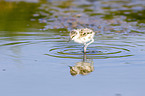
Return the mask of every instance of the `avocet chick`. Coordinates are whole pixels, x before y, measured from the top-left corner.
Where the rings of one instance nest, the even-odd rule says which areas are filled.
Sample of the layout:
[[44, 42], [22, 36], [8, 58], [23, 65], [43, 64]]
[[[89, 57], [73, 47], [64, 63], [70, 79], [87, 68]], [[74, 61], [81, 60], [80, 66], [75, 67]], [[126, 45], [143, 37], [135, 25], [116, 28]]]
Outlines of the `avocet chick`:
[[84, 53], [86, 53], [86, 48], [87, 50], [88, 45], [94, 42], [94, 38], [93, 40], [95, 32], [93, 32], [93, 30], [86, 28], [82, 28], [84, 29], [75, 29], [70, 32], [70, 38], [73, 40], [75, 40], [73, 41], [79, 43], [84, 44]]

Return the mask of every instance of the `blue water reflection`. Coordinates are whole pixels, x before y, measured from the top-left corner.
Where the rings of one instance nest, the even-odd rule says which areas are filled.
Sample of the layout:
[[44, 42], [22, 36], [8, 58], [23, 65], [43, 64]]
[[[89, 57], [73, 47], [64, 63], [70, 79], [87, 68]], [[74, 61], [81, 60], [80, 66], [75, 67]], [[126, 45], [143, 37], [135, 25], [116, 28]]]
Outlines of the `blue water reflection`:
[[[0, 92], [1, 96], [72, 96], [141, 96], [145, 95], [145, 62], [144, 58], [145, 50], [145, 35], [144, 18], [145, 0], [134, 0], [132, 1], [128, 0], [124, 1], [100, 0], [39, 0], [10, 0], [2, 0], [0, 3], [1, 6], [0, 11], [0, 60]], [[88, 48], [85, 55], [82, 51], [82, 45], [72, 41], [68, 42], [69, 38], [69, 30], [77, 28], [81, 28], [86, 27], [92, 28], [96, 32], [95, 37], [95, 41]]]

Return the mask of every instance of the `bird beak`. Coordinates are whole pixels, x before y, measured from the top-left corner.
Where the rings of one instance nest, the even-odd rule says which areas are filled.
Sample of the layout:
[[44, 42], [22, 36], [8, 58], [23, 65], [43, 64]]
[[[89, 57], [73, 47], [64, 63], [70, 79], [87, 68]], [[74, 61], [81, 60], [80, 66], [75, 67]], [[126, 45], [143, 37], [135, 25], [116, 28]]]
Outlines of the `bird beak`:
[[73, 66], [69, 66], [70, 70], [72, 67]]

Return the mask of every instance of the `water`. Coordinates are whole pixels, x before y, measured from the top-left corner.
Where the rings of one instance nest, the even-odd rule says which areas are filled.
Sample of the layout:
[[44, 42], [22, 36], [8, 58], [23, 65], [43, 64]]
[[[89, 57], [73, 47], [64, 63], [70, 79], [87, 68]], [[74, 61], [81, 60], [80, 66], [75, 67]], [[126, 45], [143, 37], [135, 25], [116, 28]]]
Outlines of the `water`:
[[[91, 0], [85, 1], [65, 1], [53, 0], [47, 1], [43, 0], [39, 2], [30, 2], [32, 0], [28, 0], [29, 2], [0, 2], [3, 5], [7, 5], [7, 7], [3, 6], [3, 10], [0, 11], [0, 18], [2, 18], [0, 26], [0, 89], [0, 93], [4, 96], [59, 96], [89, 96], [141, 96], [145, 95], [144, 88], [145, 90], [145, 62], [144, 58], [145, 50], [144, 17], [144, 0], [124, 1], [113, 1], [109, 0], [101, 1], [97, 1]], [[87, 49], [87, 53], [83, 54], [83, 49], [81, 44], [78, 44], [72, 41], [68, 42], [69, 38], [69, 30], [76, 28], [81, 28], [84, 27], [88, 27], [93, 29], [96, 33], [94, 38], [95, 42], [90, 45]], [[25, 16], [21, 14], [25, 12]]]

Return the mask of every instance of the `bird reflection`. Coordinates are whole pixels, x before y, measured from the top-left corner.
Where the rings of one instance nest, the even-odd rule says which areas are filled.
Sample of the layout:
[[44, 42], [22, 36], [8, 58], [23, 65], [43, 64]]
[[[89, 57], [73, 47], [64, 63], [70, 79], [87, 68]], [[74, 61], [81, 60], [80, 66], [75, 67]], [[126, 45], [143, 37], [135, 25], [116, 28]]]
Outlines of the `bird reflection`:
[[83, 61], [75, 63], [75, 66], [70, 66], [70, 74], [73, 76], [75, 76], [79, 74], [84, 75], [86, 75], [94, 71], [93, 61], [91, 60], [89, 60], [85, 57], [87, 57], [85, 52], [83, 55]]

